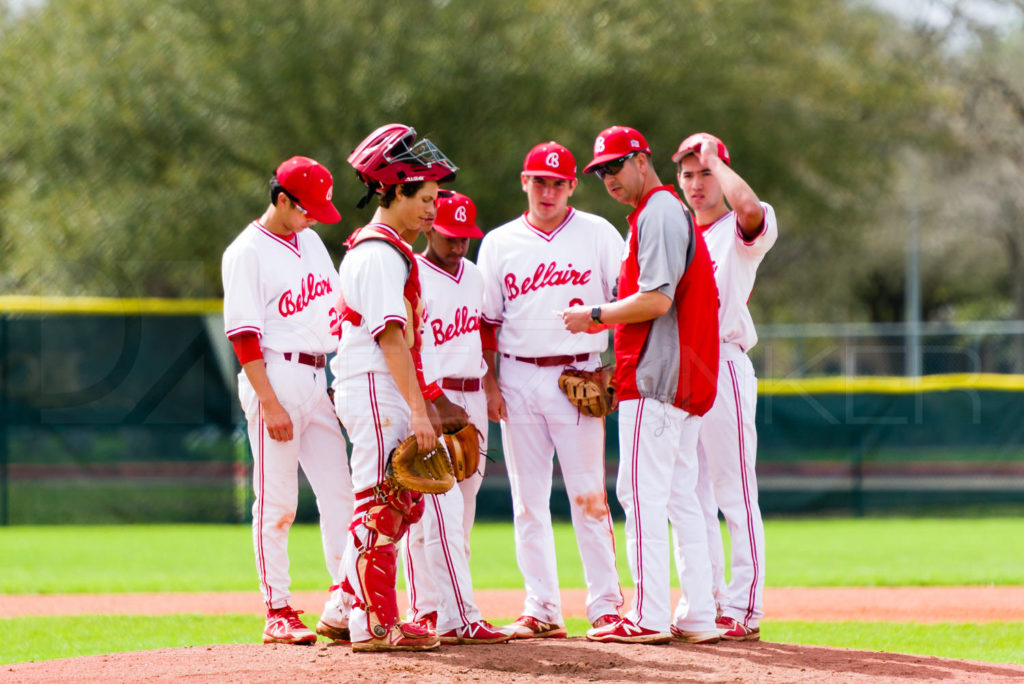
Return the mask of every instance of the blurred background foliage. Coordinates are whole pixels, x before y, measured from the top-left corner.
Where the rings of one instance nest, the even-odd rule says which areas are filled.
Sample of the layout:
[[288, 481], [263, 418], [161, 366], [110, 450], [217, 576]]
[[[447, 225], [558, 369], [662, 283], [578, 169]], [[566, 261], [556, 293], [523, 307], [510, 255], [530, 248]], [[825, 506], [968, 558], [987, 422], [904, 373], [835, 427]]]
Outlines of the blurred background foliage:
[[[778, 213], [781, 238], [762, 266], [752, 305], [758, 322], [892, 320], [903, 318], [904, 258], [910, 221], [920, 223], [924, 320], [1024, 317], [1024, 45], [1019, 0], [993, 3], [1016, 11], [1009, 26], [976, 21], [956, 0], [936, 1], [942, 20], [924, 23], [897, 19], [878, 4], [852, 0], [523, 0], [424, 0], [383, 4], [366, 0], [48, 0], [0, 4], [0, 292], [7, 294], [221, 297], [220, 258], [225, 245], [265, 207], [267, 182], [278, 162], [296, 153], [315, 157], [333, 171], [341, 224], [317, 228], [337, 259], [343, 239], [372, 214], [353, 207], [363, 191], [344, 159], [357, 143], [379, 124], [400, 120], [430, 138], [462, 168], [453, 187], [474, 197], [484, 229], [501, 224], [526, 209], [518, 174], [529, 147], [552, 138], [570, 147], [582, 169], [598, 131], [614, 123], [635, 126], [648, 137], [662, 182], [675, 183], [671, 154], [684, 135], [706, 129], [727, 141], [735, 168]], [[627, 208], [609, 199], [599, 181], [583, 176], [571, 203], [624, 227]]]

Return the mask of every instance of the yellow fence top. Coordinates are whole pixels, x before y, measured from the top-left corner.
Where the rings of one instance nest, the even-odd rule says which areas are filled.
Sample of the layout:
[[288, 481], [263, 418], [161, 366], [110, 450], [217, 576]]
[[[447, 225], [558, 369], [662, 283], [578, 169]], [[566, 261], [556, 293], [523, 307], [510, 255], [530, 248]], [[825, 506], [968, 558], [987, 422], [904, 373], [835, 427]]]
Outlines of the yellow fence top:
[[17, 313], [40, 314], [50, 313], [65, 314], [140, 314], [193, 315], [223, 312], [223, 303], [220, 299], [123, 298], [87, 297], [13, 296], [0, 296], [0, 313]]
[[767, 395], [836, 394], [856, 393], [909, 394], [925, 392], [965, 390], [985, 390], [1024, 391], [1024, 375], [985, 373], [960, 373], [952, 374], [927, 375], [919, 377], [887, 376], [868, 376], [808, 377], [781, 379], [761, 379], [758, 383], [759, 393]]

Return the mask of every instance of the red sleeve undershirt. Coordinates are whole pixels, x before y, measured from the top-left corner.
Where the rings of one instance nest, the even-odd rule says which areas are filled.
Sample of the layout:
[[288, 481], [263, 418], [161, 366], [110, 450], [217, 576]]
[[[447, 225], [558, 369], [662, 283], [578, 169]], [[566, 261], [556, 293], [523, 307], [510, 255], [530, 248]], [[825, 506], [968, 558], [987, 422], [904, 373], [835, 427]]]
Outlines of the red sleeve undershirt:
[[480, 335], [483, 350], [497, 351], [496, 335], [498, 326], [481, 321], [480, 328]]
[[232, 343], [235, 353], [241, 365], [245, 365], [248, 362], [263, 358], [262, 351], [259, 344], [259, 339], [256, 333], [250, 332], [241, 332], [229, 338]]

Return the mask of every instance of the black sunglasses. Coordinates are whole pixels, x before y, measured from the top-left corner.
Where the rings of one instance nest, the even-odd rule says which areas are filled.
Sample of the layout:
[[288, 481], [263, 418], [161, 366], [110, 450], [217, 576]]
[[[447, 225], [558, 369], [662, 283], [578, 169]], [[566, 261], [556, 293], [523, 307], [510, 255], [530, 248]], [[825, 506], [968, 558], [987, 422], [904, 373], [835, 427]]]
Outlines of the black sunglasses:
[[614, 160], [605, 163], [595, 167], [593, 171], [598, 178], [603, 180], [607, 174], [614, 176], [620, 172], [628, 160], [636, 156], [638, 152], [634, 151]]

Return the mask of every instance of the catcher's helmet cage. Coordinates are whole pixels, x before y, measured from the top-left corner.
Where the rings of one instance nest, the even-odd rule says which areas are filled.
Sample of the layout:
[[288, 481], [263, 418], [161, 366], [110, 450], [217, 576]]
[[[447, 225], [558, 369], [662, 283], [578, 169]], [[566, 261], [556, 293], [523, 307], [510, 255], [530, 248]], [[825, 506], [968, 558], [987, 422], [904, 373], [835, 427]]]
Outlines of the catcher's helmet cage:
[[347, 161], [356, 171], [358, 177], [366, 185], [372, 188], [421, 181], [445, 182], [454, 179], [457, 168], [431, 141], [425, 138], [416, 141], [416, 132], [412, 127], [396, 123], [383, 126], [377, 129], [364, 139], [349, 156]]

